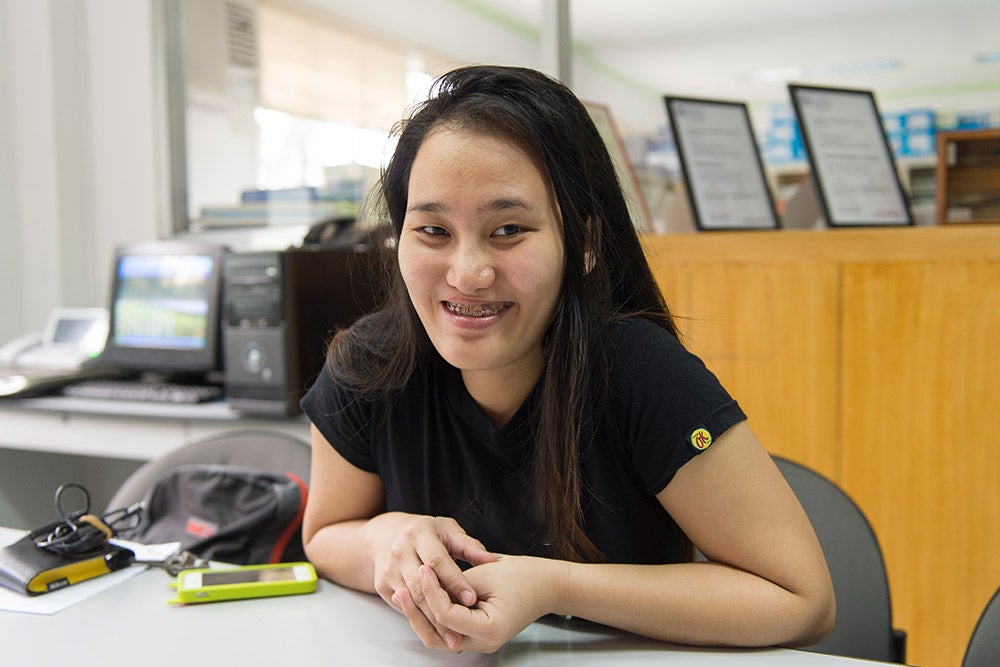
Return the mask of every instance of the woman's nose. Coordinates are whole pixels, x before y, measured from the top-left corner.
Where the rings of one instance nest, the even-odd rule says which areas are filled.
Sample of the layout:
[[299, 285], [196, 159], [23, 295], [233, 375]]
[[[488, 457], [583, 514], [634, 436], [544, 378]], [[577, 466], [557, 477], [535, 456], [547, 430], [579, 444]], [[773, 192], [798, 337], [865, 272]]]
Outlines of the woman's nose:
[[495, 280], [496, 274], [490, 253], [479, 247], [468, 246], [458, 248], [453, 256], [448, 272], [447, 279], [450, 285], [465, 294], [471, 294], [491, 286]]

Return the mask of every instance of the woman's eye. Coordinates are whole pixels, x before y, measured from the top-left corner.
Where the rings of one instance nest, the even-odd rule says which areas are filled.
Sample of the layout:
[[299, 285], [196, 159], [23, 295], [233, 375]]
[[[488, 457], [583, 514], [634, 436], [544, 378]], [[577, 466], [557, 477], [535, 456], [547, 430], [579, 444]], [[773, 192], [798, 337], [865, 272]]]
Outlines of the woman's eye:
[[418, 228], [418, 231], [423, 234], [430, 236], [443, 236], [447, 234], [446, 230], [441, 227], [430, 225], [426, 225]]
[[508, 224], [500, 227], [494, 231], [494, 236], [513, 236], [520, 233], [524, 230], [521, 226], [513, 224]]

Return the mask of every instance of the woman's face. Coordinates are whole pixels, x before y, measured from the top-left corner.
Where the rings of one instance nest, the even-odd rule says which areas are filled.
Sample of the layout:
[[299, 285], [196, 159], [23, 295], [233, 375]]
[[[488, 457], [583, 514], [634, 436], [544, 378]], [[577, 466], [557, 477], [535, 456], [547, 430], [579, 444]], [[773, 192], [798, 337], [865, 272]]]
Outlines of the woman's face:
[[398, 247], [398, 263], [412, 303], [435, 348], [446, 361], [467, 373], [500, 371], [502, 377], [536, 378], [542, 365], [541, 340], [553, 317], [561, 288], [564, 265], [563, 234], [559, 210], [547, 179], [533, 157], [516, 143], [496, 135], [444, 127], [432, 130], [421, 145], [411, 168], [406, 213]]

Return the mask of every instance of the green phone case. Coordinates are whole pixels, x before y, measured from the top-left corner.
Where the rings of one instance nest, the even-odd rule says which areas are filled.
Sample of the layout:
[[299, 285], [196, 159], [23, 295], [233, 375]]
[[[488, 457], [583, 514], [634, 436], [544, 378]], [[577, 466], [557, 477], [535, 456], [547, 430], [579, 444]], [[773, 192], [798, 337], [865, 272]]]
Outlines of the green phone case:
[[312, 593], [317, 587], [317, 574], [312, 564], [305, 562], [284, 563], [214, 568], [202, 568], [182, 571], [171, 585], [176, 591], [176, 597], [167, 602], [174, 604], [181, 603], [186, 604]]

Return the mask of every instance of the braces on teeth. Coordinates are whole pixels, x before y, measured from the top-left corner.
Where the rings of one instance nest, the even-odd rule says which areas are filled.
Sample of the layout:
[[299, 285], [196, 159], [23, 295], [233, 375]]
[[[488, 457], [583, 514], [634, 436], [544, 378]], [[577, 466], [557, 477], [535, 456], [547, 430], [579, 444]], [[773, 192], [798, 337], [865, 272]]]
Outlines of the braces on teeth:
[[448, 302], [447, 307], [451, 312], [465, 316], [479, 317], [496, 315], [501, 311], [503, 307], [498, 305], [488, 305], [478, 304], [471, 306], [465, 306], [458, 304]]

